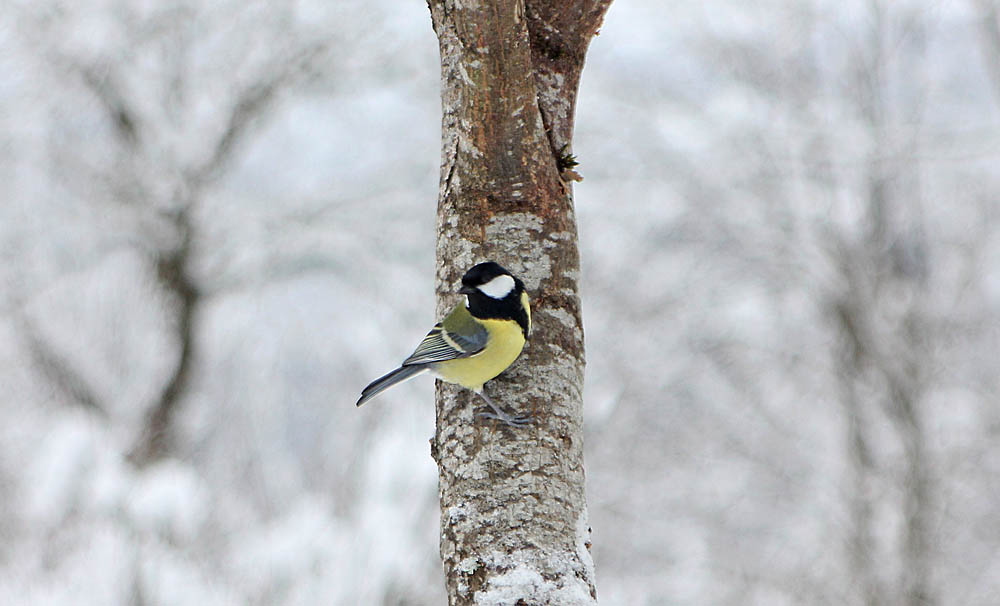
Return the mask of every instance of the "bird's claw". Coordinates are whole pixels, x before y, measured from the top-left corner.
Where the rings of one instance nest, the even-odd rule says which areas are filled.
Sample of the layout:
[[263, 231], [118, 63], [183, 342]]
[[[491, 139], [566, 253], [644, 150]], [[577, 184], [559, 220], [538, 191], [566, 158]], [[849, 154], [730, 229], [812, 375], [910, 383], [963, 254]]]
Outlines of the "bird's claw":
[[475, 413], [476, 418], [492, 419], [499, 420], [511, 427], [528, 425], [531, 421], [531, 415], [522, 415], [514, 416], [498, 411], [496, 412], [486, 411]]

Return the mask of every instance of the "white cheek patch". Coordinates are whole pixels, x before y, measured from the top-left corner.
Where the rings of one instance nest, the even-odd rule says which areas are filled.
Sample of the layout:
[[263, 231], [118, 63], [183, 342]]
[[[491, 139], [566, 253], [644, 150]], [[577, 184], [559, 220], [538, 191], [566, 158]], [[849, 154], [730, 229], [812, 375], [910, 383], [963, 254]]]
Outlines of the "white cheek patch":
[[488, 282], [477, 287], [480, 291], [494, 299], [502, 299], [508, 295], [513, 289], [515, 285], [514, 279], [508, 275], [499, 275]]

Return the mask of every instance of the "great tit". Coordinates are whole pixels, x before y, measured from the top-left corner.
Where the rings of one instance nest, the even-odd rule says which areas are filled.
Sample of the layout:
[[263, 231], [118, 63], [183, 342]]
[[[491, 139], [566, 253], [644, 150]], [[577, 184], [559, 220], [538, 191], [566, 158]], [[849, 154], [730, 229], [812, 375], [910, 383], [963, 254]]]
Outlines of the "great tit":
[[455, 383], [480, 395], [493, 411], [480, 413], [476, 416], [501, 420], [509, 425], [520, 425], [528, 422], [528, 416], [512, 416], [499, 408], [483, 393], [483, 385], [509, 367], [519, 355], [529, 335], [531, 326], [529, 300], [522, 282], [499, 264], [491, 261], [475, 265], [465, 273], [459, 293], [466, 295], [466, 302], [457, 306], [428, 333], [413, 353], [395, 370], [375, 380], [363, 390], [357, 406], [361, 405], [386, 389], [428, 370], [446, 382]]

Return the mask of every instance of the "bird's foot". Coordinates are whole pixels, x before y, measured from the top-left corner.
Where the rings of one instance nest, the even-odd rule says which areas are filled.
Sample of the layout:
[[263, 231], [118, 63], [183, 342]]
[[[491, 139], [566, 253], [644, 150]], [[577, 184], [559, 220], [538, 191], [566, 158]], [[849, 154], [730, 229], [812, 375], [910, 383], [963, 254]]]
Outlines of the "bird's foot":
[[478, 418], [499, 420], [512, 427], [528, 425], [531, 421], [531, 415], [523, 415], [513, 416], [495, 409], [493, 412], [489, 411], [478, 412], [474, 415]]
[[530, 423], [531, 415], [525, 415], [513, 416], [505, 412], [492, 402], [492, 401], [483, 391], [477, 392], [493, 411], [491, 412], [488, 411], [476, 413], [475, 417], [499, 420], [512, 427], [521, 426]]

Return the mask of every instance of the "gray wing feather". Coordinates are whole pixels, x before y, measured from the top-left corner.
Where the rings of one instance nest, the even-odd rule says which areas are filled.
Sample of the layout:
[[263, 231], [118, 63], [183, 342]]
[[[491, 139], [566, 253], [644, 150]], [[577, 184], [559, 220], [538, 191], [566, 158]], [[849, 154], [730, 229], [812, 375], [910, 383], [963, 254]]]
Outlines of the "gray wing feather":
[[438, 362], [471, 356], [484, 350], [488, 338], [488, 334], [485, 328], [479, 327], [474, 333], [461, 335], [444, 330], [439, 322], [425, 337], [416, 349], [401, 365], [405, 366]]

